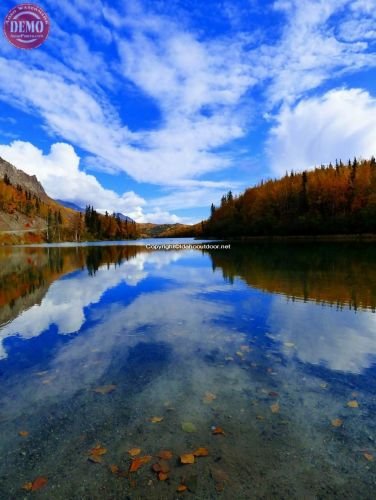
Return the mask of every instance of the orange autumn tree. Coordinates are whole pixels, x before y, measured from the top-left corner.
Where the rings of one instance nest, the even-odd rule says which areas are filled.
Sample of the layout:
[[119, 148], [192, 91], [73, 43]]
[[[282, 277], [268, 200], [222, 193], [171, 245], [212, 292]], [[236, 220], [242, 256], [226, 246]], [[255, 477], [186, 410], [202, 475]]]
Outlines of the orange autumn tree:
[[219, 208], [212, 205], [210, 218], [203, 225], [205, 235], [223, 236], [292, 235], [370, 233], [376, 233], [376, 162], [374, 156], [369, 160], [359, 160], [355, 158], [344, 165], [342, 161], [331, 164], [300, 173], [287, 173], [283, 178], [263, 181], [258, 185], [248, 189], [240, 196], [234, 197], [231, 192], [223, 196]]

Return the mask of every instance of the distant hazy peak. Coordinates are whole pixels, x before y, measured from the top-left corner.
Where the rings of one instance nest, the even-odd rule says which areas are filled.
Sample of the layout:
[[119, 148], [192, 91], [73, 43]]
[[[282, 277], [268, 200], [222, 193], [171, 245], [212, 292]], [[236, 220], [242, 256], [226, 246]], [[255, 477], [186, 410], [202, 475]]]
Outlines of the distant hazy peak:
[[120, 218], [120, 220], [130, 222], [135, 222], [133, 219], [128, 216], [123, 214], [119, 212], [114, 214], [116, 215], [115, 216]]
[[58, 199], [54, 200], [61, 205], [67, 208], [69, 208], [75, 210], [79, 212], [85, 212], [85, 209], [76, 204], [76, 203], [64, 200]]

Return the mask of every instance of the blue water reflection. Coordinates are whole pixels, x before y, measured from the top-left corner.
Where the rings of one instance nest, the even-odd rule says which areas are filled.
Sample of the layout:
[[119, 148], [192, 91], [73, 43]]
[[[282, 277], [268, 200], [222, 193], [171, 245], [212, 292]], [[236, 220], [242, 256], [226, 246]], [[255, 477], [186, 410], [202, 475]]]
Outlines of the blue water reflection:
[[[375, 460], [376, 358], [375, 315], [371, 308], [354, 307], [354, 303], [373, 304], [371, 277], [375, 270], [370, 268], [366, 282], [350, 283], [353, 298], [346, 304], [341, 275], [336, 272], [336, 261], [322, 272], [319, 282], [311, 263], [293, 268], [282, 258], [286, 249], [276, 250], [275, 258], [264, 262], [264, 252], [236, 249], [225, 254], [196, 251], [154, 251], [111, 248], [105, 249], [55, 249], [25, 249], [7, 253], [2, 272], [9, 271], [3, 297], [14, 297], [1, 310], [5, 318], [0, 330], [1, 410], [1, 498], [24, 498], [23, 484], [40, 475], [48, 477], [48, 484], [37, 493], [42, 498], [120, 498], [127, 492], [130, 498], [175, 498], [177, 485], [184, 480], [197, 498], [372, 498], [375, 485]], [[145, 455], [154, 455], [161, 449], [171, 449], [175, 456], [168, 481], [159, 481], [147, 466], [135, 474], [120, 478], [108, 471], [111, 463], [127, 471], [131, 460], [126, 450], [138, 445]], [[190, 467], [179, 465], [178, 455], [201, 446], [207, 447], [211, 455]], [[100, 442], [109, 450], [100, 465], [87, 461], [88, 450]], [[22, 292], [26, 281], [35, 282], [29, 268], [41, 274], [27, 295]], [[184, 422], [194, 423], [195, 432], [187, 433], [181, 428]], [[212, 435], [212, 427], [223, 427], [226, 436]], [[156, 425], [149, 421], [154, 415], [163, 419]], [[23, 429], [30, 433], [24, 439], [17, 434]], [[369, 264], [369, 249], [363, 258]], [[335, 297], [335, 284], [341, 292]]]

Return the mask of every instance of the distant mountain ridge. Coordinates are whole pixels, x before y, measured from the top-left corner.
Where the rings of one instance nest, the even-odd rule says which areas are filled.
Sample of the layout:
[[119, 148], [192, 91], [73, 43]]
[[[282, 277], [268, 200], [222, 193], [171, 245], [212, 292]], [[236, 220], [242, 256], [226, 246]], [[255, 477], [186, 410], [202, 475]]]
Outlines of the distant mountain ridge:
[[196, 236], [199, 230], [198, 226], [192, 226], [178, 223], [168, 224], [141, 223], [138, 224], [139, 234], [140, 238], [166, 238], [183, 237], [187, 237]]
[[[63, 206], [82, 213], [85, 213], [86, 209], [80, 206], [73, 202], [68, 201], [59, 199], [54, 200]], [[121, 221], [125, 221], [131, 223], [135, 223], [135, 221], [131, 218], [130, 217], [119, 212], [114, 213], [114, 216], [120, 218]]]
[[119, 212], [114, 214], [116, 215], [115, 216], [120, 218], [120, 220], [129, 222], [134, 223], [135, 221], [131, 218], [130, 217]]
[[85, 209], [76, 204], [76, 203], [63, 200], [59, 199], [54, 200], [61, 205], [67, 208], [83, 213], [85, 212]]
[[2, 179], [7, 175], [10, 181], [14, 186], [21, 185], [23, 189], [32, 193], [43, 199], [47, 199], [49, 198], [44, 189], [41, 183], [40, 183], [35, 175], [31, 176], [19, 169], [0, 157], [0, 179]]

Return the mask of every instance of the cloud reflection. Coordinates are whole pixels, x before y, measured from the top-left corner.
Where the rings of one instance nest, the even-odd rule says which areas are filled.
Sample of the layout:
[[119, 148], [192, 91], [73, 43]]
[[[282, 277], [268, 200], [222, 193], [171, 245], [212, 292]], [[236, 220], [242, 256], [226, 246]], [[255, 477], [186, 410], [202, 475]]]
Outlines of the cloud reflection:
[[333, 307], [326, 306], [310, 303], [288, 301], [283, 296], [274, 296], [271, 307], [268, 321], [272, 338], [283, 345], [287, 342], [294, 344], [294, 349], [284, 348], [287, 354], [291, 355], [295, 354], [302, 362], [317, 365], [322, 364], [330, 369], [357, 374], [361, 374], [366, 369], [370, 367], [375, 360], [376, 352], [376, 315], [367, 311], [356, 312], [347, 309], [337, 310]]
[[[225, 322], [234, 316], [233, 304], [218, 300], [214, 300], [205, 293], [224, 289], [223, 277], [217, 273], [213, 274], [210, 267], [195, 266], [195, 262], [191, 260], [189, 268], [183, 265], [170, 266], [171, 261], [175, 262], [188, 253], [161, 252], [139, 255], [119, 268], [113, 269], [102, 268], [91, 278], [84, 273], [75, 274], [55, 283], [50, 289], [45, 299], [37, 309], [34, 317], [24, 312], [22, 320], [15, 320], [9, 327], [8, 334], [14, 334], [25, 324], [24, 336], [28, 338], [38, 334], [52, 322], [56, 324], [60, 333], [70, 333], [78, 330], [86, 320], [95, 324], [59, 348], [55, 356], [43, 370], [47, 370], [45, 384], [36, 375], [25, 377], [21, 375], [12, 391], [17, 393], [17, 409], [10, 405], [16, 413], [36, 402], [67, 399], [82, 389], [90, 390], [97, 385], [103, 383], [117, 356], [125, 363], [130, 349], [141, 342], [168, 345], [180, 371], [190, 377], [195, 374], [194, 380], [199, 392], [203, 376], [207, 383], [214, 377], [213, 372], [221, 379], [224, 375], [218, 367], [209, 368], [198, 354], [214, 351], [222, 354], [222, 359], [228, 354], [226, 345], [229, 335]], [[132, 271], [139, 276], [140, 271], [161, 277], [167, 275], [164, 266], [169, 265], [168, 275], [171, 285], [167, 290], [142, 292], [128, 305], [123, 304], [121, 295], [118, 300], [109, 304], [104, 301], [95, 308], [84, 311], [84, 307], [99, 301], [106, 290], [126, 280]], [[235, 365], [233, 370], [228, 370], [228, 376], [234, 380], [234, 384], [243, 385], [240, 381], [247, 377]], [[190, 259], [195, 255], [199, 264], [201, 257], [198, 253], [190, 252]], [[78, 299], [72, 310], [67, 306]], [[158, 387], [155, 387], [154, 396], [158, 393]], [[239, 341], [244, 337], [237, 333]]]
[[125, 283], [130, 286], [136, 286], [149, 275], [145, 268], [147, 264], [158, 269], [178, 260], [181, 255], [177, 252], [160, 252], [151, 254], [145, 253], [139, 253], [133, 258], [125, 262], [120, 266], [113, 266], [101, 265], [95, 274], [89, 275], [87, 270], [77, 272], [51, 284], [40, 304], [36, 304], [24, 312], [0, 330], [0, 359], [7, 357], [3, 344], [5, 338], [17, 335], [25, 339], [38, 336], [52, 325], [56, 325], [59, 334], [71, 334], [79, 331], [85, 321], [85, 308], [100, 301], [106, 291], [117, 286], [121, 283]]

